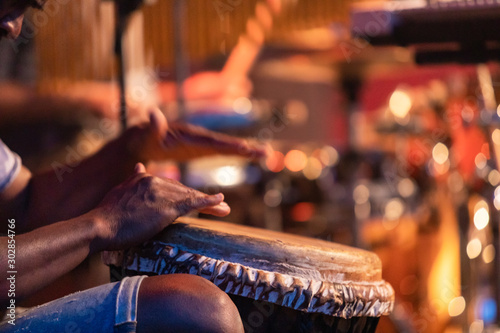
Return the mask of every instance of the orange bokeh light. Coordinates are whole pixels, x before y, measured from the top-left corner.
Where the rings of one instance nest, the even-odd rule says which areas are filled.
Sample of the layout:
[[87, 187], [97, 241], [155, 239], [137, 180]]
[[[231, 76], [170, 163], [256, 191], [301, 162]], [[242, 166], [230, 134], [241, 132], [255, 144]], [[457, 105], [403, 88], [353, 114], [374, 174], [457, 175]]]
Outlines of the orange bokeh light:
[[266, 166], [270, 171], [275, 172], [279, 172], [283, 170], [285, 166], [284, 162], [284, 158], [285, 160], [284, 154], [278, 151], [273, 151], [273, 152], [269, 154], [266, 160]]
[[312, 203], [306, 202], [301, 202], [294, 205], [291, 210], [291, 216], [294, 221], [301, 222], [308, 222], [313, 216], [315, 212], [315, 207]]
[[293, 172], [297, 172], [301, 171], [306, 167], [307, 163], [307, 157], [305, 153], [299, 150], [291, 150], [286, 154], [284, 162], [286, 167], [291, 171]]

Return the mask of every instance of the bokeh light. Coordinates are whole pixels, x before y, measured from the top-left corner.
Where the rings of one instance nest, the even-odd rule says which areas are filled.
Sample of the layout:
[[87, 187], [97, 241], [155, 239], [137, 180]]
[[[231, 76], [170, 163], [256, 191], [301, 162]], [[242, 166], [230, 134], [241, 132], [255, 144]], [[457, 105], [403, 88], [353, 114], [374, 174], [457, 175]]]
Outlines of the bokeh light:
[[399, 123], [406, 122], [404, 121], [412, 107], [412, 101], [408, 93], [404, 91], [400, 90], [395, 90], [392, 94], [389, 101], [389, 108], [392, 113], [396, 118], [396, 121]]
[[448, 312], [451, 317], [455, 317], [461, 315], [464, 311], [466, 307], [466, 303], [464, 297], [461, 296], [453, 298], [448, 305]]
[[285, 157], [284, 154], [279, 151], [274, 151], [270, 153], [269, 153], [267, 158], [266, 161], [266, 165], [267, 169], [271, 171], [276, 173], [281, 171], [284, 169], [285, 165], [284, 161]]
[[310, 157], [309, 159], [308, 157], [307, 163], [303, 171], [304, 176], [308, 179], [310, 180], [314, 180], [320, 177], [323, 169], [322, 164], [318, 159], [314, 157]]
[[305, 153], [299, 150], [290, 150], [286, 155], [284, 161], [284, 163], [287, 169], [293, 172], [297, 172], [301, 171], [306, 167], [307, 163], [307, 157]]
[[233, 109], [236, 113], [241, 114], [245, 114], [249, 113], [252, 109], [253, 106], [251, 100], [245, 97], [239, 97], [234, 100], [233, 105]]
[[394, 198], [396, 199], [392, 199], [386, 204], [384, 212], [385, 212], [385, 218], [389, 220], [396, 220], [400, 218], [403, 214], [405, 209], [405, 205], [403, 201], [398, 198]]
[[481, 200], [476, 203], [474, 210], [474, 224], [477, 229], [480, 230], [484, 229], [488, 224], [490, 219], [489, 215], [488, 204], [483, 200]]
[[472, 322], [469, 328], [469, 333], [482, 333], [484, 329], [484, 322], [481, 320], [474, 320], [476, 321]]
[[482, 253], [482, 257], [483, 261], [487, 264], [493, 262], [493, 261], [495, 258], [495, 248], [493, 244], [488, 244], [484, 249]]
[[485, 324], [491, 324], [495, 321], [496, 317], [497, 310], [497, 306], [496, 302], [493, 298], [487, 297], [488, 298], [483, 298], [478, 301], [476, 310], [479, 318], [483, 320]]
[[315, 207], [312, 203], [306, 202], [302, 202], [294, 205], [291, 210], [291, 216], [294, 221], [301, 222], [306, 222], [310, 220], [313, 216], [315, 212]]
[[437, 164], [443, 165], [444, 164], [448, 161], [449, 155], [449, 151], [447, 147], [447, 146], [442, 143], [437, 143], [434, 147], [432, 151], [432, 156], [434, 160]]
[[494, 205], [497, 210], [500, 210], [500, 186], [497, 186], [494, 192]]
[[245, 172], [241, 168], [232, 166], [225, 166], [219, 168], [214, 171], [214, 179], [216, 183], [222, 186], [232, 186], [240, 184], [245, 180]]
[[499, 145], [500, 143], [500, 129], [495, 129], [492, 133], [492, 139], [493, 143]]
[[398, 182], [397, 188], [398, 192], [402, 197], [407, 198], [411, 197], [416, 191], [416, 187], [412, 179], [408, 178], [404, 178]]
[[487, 164], [487, 160], [486, 156], [482, 153], [480, 153], [476, 155], [475, 160], [475, 164], [478, 169], [483, 169]]
[[281, 192], [275, 189], [269, 189], [265, 194], [263, 200], [265, 205], [269, 207], [278, 207], [282, 202], [282, 196]]
[[498, 171], [494, 169], [490, 171], [488, 175], [488, 182], [493, 186], [497, 186], [500, 182], [500, 172], [498, 172]]
[[356, 186], [353, 192], [353, 200], [354, 200], [356, 204], [361, 204], [365, 203], [369, 200], [370, 194], [370, 192], [367, 186], [363, 184], [361, 184]]
[[475, 238], [468, 242], [466, 249], [467, 253], [467, 254], [470, 259], [474, 259], [478, 257], [481, 253], [482, 247], [481, 241], [479, 239]]
[[337, 150], [334, 147], [330, 146], [324, 146], [323, 148], [316, 150], [313, 154], [313, 155], [318, 157], [321, 162], [324, 165], [328, 167], [334, 166], [338, 163], [339, 159], [339, 154]]

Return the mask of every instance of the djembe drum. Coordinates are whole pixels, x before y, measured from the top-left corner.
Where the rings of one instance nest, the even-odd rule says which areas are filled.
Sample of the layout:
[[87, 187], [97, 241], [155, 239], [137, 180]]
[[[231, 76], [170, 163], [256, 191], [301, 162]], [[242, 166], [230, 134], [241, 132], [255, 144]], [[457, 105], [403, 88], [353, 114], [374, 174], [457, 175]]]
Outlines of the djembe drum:
[[156, 237], [141, 246], [121, 252], [107, 254], [105, 261], [121, 276], [184, 273], [194, 274], [206, 278], [230, 295], [239, 310], [246, 332], [374, 332], [380, 316], [389, 314], [393, 307], [394, 293], [390, 285], [381, 279], [381, 262], [373, 253], [325, 241], [227, 223], [188, 218], [180, 218]]

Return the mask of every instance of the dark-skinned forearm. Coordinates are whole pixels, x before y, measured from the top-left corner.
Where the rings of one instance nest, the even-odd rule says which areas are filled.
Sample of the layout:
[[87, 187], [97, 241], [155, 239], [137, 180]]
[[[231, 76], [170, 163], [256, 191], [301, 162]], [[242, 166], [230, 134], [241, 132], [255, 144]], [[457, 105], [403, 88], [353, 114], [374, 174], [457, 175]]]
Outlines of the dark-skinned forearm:
[[28, 199], [26, 200], [28, 213], [26, 219], [26, 228], [22, 231], [28, 231], [54, 222], [68, 219], [86, 213], [97, 205], [108, 191], [123, 181], [133, 172], [134, 166], [138, 161], [136, 154], [131, 153], [131, 144], [138, 131], [132, 128], [119, 138], [110, 142], [94, 155], [80, 162], [77, 166], [71, 167], [67, 166], [68, 169], [52, 169], [42, 174], [34, 175], [31, 179], [27, 193]]
[[99, 234], [97, 220], [85, 215], [80, 217], [66, 221], [53, 224], [25, 234], [19, 234], [14, 237], [15, 243], [15, 265], [8, 270], [7, 259], [8, 250], [7, 242], [13, 238], [0, 237], [0, 302], [2, 307], [13, 297], [8, 297], [10, 284], [7, 278], [7, 271], [15, 270], [15, 301], [20, 301], [27, 296], [49, 284], [78, 265], [90, 254], [99, 250], [96, 246], [96, 240]]

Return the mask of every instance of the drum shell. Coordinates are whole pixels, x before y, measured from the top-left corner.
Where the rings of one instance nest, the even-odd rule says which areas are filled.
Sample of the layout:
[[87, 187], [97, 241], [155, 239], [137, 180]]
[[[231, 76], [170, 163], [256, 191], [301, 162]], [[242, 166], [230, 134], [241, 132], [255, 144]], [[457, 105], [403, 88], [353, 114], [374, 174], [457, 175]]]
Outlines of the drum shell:
[[239, 296], [229, 295], [237, 307], [245, 329], [245, 333], [275, 333], [279, 332], [296, 333], [375, 333], [379, 318], [377, 317], [353, 317], [349, 319], [324, 315], [317, 313], [310, 313], [299, 311], [284, 307], [264, 301], [258, 301]]

